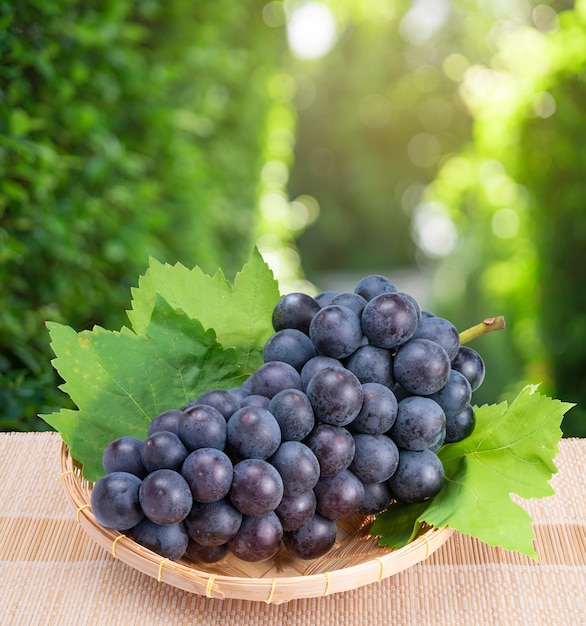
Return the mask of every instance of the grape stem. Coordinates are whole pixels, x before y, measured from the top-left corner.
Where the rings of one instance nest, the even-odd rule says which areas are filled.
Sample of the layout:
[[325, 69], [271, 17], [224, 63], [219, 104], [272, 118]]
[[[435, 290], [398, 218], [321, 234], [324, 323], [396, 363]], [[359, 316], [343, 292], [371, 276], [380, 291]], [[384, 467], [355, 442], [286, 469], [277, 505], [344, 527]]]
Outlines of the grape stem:
[[465, 330], [460, 333], [460, 343], [465, 344], [485, 334], [498, 330], [502, 330], [506, 328], [504, 315], [487, 318], [480, 323]]

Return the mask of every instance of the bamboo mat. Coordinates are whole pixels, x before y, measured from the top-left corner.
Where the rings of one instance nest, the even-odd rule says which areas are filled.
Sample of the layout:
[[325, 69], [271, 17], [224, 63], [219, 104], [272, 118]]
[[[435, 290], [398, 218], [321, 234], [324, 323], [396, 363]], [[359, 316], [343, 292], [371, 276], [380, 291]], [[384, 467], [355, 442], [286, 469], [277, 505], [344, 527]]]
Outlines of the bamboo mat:
[[562, 439], [556, 464], [559, 470], [552, 481], [556, 496], [521, 503], [533, 518], [539, 563], [521, 555], [492, 547], [457, 533], [425, 561], [385, 580], [352, 591], [277, 605], [239, 600], [217, 600], [180, 590], [135, 571], [95, 544], [81, 529], [59, 479], [60, 437], [52, 433], [28, 433], [24, 434], [0, 434], [0, 624], [5, 625], [165, 625], [251, 625], [295, 624], [311, 626], [456, 625], [586, 626], [586, 439]]

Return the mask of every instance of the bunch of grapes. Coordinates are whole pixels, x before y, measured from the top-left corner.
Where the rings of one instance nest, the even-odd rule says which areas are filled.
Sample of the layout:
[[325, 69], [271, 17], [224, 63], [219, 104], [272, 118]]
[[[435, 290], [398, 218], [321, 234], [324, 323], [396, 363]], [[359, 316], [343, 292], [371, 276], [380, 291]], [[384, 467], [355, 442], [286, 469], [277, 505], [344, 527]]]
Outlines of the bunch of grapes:
[[484, 379], [485, 364], [477, 352], [461, 344], [458, 330], [447, 320], [422, 310], [412, 296], [399, 291], [388, 278], [372, 274], [359, 281], [351, 293], [324, 292], [315, 297], [296, 292], [283, 296], [274, 308], [272, 320], [275, 332], [264, 346], [264, 362], [239, 388], [209, 390], [182, 407], [165, 411], [152, 419], [145, 441], [128, 435], [109, 443], [102, 457], [105, 474], [92, 488], [91, 504], [96, 520], [105, 527], [129, 533], [136, 542], [173, 561], [185, 556], [204, 563], [216, 562], [229, 553], [247, 562], [272, 558], [283, 546], [297, 558], [314, 559], [326, 554], [334, 545], [338, 521], [359, 514], [376, 515], [396, 501], [419, 504], [437, 495], [444, 482], [444, 469], [436, 453], [443, 444], [465, 439], [476, 426], [471, 396]]

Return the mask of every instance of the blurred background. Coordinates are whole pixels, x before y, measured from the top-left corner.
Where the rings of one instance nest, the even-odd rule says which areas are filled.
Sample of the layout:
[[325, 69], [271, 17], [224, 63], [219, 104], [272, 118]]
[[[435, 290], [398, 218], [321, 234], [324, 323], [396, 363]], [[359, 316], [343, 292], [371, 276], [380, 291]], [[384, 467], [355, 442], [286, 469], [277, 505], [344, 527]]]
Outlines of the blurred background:
[[488, 376], [474, 397], [477, 404], [511, 400], [526, 383], [541, 383], [540, 391], [578, 405], [563, 420], [564, 436], [586, 436], [586, 211], [586, 0], [379, 0], [283, 1], [101, 0], [92, 4], [75, 0], [0, 0], [0, 430], [33, 430], [47, 427], [37, 416], [66, 405], [53, 369], [46, 320], [59, 321], [80, 331], [98, 324], [114, 330], [126, 324], [131, 291], [153, 257], [162, 262], [198, 265], [211, 274], [220, 266], [231, 280], [256, 244], [280, 281], [281, 291], [351, 290], [360, 276], [383, 273], [428, 308], [464, 329], [498, 313], [506, 316], [507, 330], [477, 339], [474, 346], [486, 360]]

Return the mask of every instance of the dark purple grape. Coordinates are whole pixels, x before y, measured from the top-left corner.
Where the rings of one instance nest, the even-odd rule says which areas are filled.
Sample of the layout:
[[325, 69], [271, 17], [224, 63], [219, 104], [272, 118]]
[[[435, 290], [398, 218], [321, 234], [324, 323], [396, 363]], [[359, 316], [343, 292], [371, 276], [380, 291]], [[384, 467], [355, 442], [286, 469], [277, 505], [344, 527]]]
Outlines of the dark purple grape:
[[432, 400], [437, 402], [442, 408], [447, 418], [457, 414], [464, 410], [471, 400], [472, 392], [470, 384], [466, 377], [458, 371], [452, 369], [447, 382], [440, 390], [429, 396]]
[[249, 380], [250, 393], [261, 395], [271, 398], [284, 389], [297, 389], [302, 390], [300, 374], [295, 368], [287, 363], [279, 361], [269, 361], [260, 366], [251, 376]]
[[146, 517], [132, 531], [133, 538], [136, 542], [159, 555], [175, 562], [185, 554], [188, 545], [189, 539], [183, 523], [178, 523], [166, 525], [160, 525], [153, 522]]
[[422, 312], [420, 306], [418, 302], [414, 297], [409, 294], [403, 292], [399, 292], [402, 296], [408, 299], [412, 304], [416, 312], [418, 320], [418, 322], [421, 321], [422, 317]]
[[380, 348], [370, 344], [359, 347], [345, 362], [345, 367], [354, 373], [362, 383], [376, 382], [386, 386], [392, 388], [395, 382], [393, 372], [391, 351], [385, 348]]
[[241, 386], [239, 387], [235, 387], [228, 390], [231, 395], [233, 396], [237, 403], [239, 408], [242, 402], [249, 394], [249, 390], [245, 389], [245, 388]]
[[188, 454], [188, 451], [182, 441], [177, 434], [169, 431], [158, 431], [149, 436], [144, 443], [142, 454], [143, 463], [148, 472], [152, 472], [159, 469], [171, 469], [179, 471], [184, 461]]
[[266, 409], [256, 406], [246, 406], [237, 410], [228, 421], [227, 425], [229, 449], [236, 455], [241, 458], [267, 459], [276, 452], [281, 442], [281, 433], [279, 425], [274, 416]]
[[286, 328], [279, 331], [272, 335], [265, 344], [263, 351], [263, 357], [265, 362], [274, 361], [280, 361], [285, 362], [294, 367], [297, 371], [301, 371], [306, 362], [317, 355], [314, 345], [308, 335], [299, 330], [290, 328]]
[[407, 342], [416, 330], [418, 323], [418, 313], [411, 300], [400, 293], [383, 293], [371, 299], [366, 306], [362, 314], [361, 323], [363, 332], [371, 344], [381, 348], [393, 349]]
[[235, 556], [247, 562], [256, 562], [268, 559], [276, 555], [280, 548], [283, 537], [283, 529], [280, 521], [274, 511], [261, 516], [244, 516], [240, 527], [235, 536], [228, 541], [227, 545]]
[[309, 447], [298, 441], [286, 441], [281, 444], [269, 461], [278, 471], [283, 481], [284, 489], [283, 494], [288, 497], [298, 496], [312, 489], [320, 478], [320, 466], [318, 460], [313, 452]]
[[475, 410], [472, 405], [468, 405], [463, 411], [453, 416], [446, 417], [446, 430], [445, 443], [454, 443], [464, 439], [471, 435], [474, 430], [476, 422]]
[[290, 532], [285, 532], [283, 538], [283, 542], [288, 551], [295, 557], [307, 560], [316, 559], [324, 555], [334, 546], [336, 538], [337, 528], [336, 522], [326, 518], [316, 513], [311, 519], [299, 528]]
[[267, 410], [270, 402], [270, 400], [268, 397], [256, 394], [250, 394], [244, 398], [241, 402], [241, 407], [239, 408], [254, 406], [263, 408]]
[[239, 408], [239, 401], [228, 390], [220, 389], [211, 389], [201, 394], [194, 402], [196, 404], [202, 404], [211, 406], [215, 408], [228, 420], [232, 413]]
[[362, 385], [355, 375], [348, 370], [341, 368], [326, 368], [316, 373], [309, 382], [306, 390], [306, 394], [310, 401], [317, 419], [322, 422], [337, 426], [345, 426], [351, 423], [358, 414], [362, 405], [363, 397]]
[[359, 434], [354, 434], [355, 446], [355, 454], [349, 469], [364, 483], [375, 483], [388, 480], [396, 470], [399, 459], [399, 451], [394, 441], [385, 435]]
[[316, 507], [319, 514], [329, 519], [336, 520], [341, 520], [346, 519], [357, 513], [361, 505], [364, 494], [364, 488], [362, 482], [350, 471], [346, 469], [332, 476], [321, 477], [315, 487], [314, 490], [316, 497]]
[[91, 509], [98, 523], [107, 528], [123, 531], [130, 529], [143, 519], [144, 513], [140, 505], [139, 492], [142, 480], [132, 473], [115, 471], [102, 477], [95, 482], [90, 496]]
[[242, 520], [242, 513], [235, 508], [228, 498], [208, 503], [195, 503], [192, 508], [184, 523], [190, 538], [205, 546], [217, 546], [225, 544], [228, 540], [234, 536], [240, 527]]
[[330, 304], [345, 306], [353, 311], [360, 317], [367, 302], [365, 298], [354, 292], [344, 292], [338, 294], [331, 300]]
[[223, 451], [213, 448], [199, 448], [189, 454], [182, 465], [181, 472], [191, 490], [194, 502], [207, 503], [222, 499], [228, 494], [233, 478], [233, 468], [232, 461]]
[[294, 292], [281, 297], [274, 308], [272, 315], [272, 324], [275, 331], [281, 330], [285, 328], [293, 328], [308, 334], [309, 325], [313, 317], [320, 309], [319, 303], [310, 296], [303, 293]]
[[215, 563], [221, 560], [230, 553], [226, 544], [218, 546], [204, 546], [199, 544], [190, 538], [186, 550], [186, 556], [190, 558], [191, 560], [203, 563]]
[[278, 423], [281, 431], [281, 441], [300, 441], [306, 437], [311, 431], [315, 424], [315, 419], [312, 406], [305, 393], [299, 390], [293, 389], [288, 389], [280, 392], [273, 397], [269, 402], [268, 409], [273, 415]]
[[365, 300], [369, 301], [378, 295], [384, 293], [393, 293], [397, 292], [397, 288], [391, 280], [386, 277], [381, 275], [374, 274], [363, 277], [355, 286], [354, 292], [362, 296]]
[[188, 409], [180, 419], [178, 426], [178, 434], [188, 450], [192, 451], [200, 448], [209, 447], [225, 450], [227, 437], [227, 425], [226, 420], [219, 410], [209, 405], [197, 404]]
[[324, 424], [318, 424], [306, 439], [304, 443], [312, 450], [319, 462], [321, 476], [330, 476], [336, 474], [349, 467], [355, 452], [355, 444], [354, 439], [350, 433], [346, 428]]
[[329, 305], [335, 296], [336, 297], [340, 293], [336, 291], [328, 290], [329, 291], [324, 291], [318, 294], [314, 298], [315, 300], [320, 306], [322, 308]]
[[109, 443], [104, 450], [102, 456], [102, 462], [103, 468], [106, 473], [119, 472], [125, 472], [133, 474], [142, 479], [148, 472], [143, 463], [142, 458], [142, 451], [144, 443], [141, 439], [130, 436], [122, 436]]
[[148, 436], [149, 436], [156, 432], [163, 431], [173, 432], [173, 433], [177, 434], [178, 424], [180, 418], [183, 414], [181, 410], [171, 409], [158, 414], [151, 422], [148, 429]]
[[398, 405], [397, 400], [393, 392], [387, 387], [379, 383], [363, 383], [363, 402], [360, 410], [357, 416], [351, 423], [351, 430], [355, 432], [375, 435], [384, 434], [391, 428], [395, 421], [397, 414]]
[[290, 531], [295, 530], [299, 528], [312, 518], [316, 510], [316, 500], [314, 490], [310, 490], [300, 495], [291, 497], [283, 496], [279, 505], [275, 510], [275, 512], [281, 521], [284, 531]]
[[399, 448], [416, 451], [427, 449], [432, 447], [445, 437], [446, 417], [441, 407], [433, 400], [427, 397], [417, 396], [412, 396], [398, 402], [397, 418], [389, 433]]
[[333, 304], [320, 309], [311, 322], [309, 329], [309, 336], [318, 354], [332, 357], [338, 359], [347, 357], [363, 344], [363, 335], [359, 316], [352, 310], [347, 307]]
[[474, 350], [467, 346], [461, 346], [458, 352], [452, 361], [452, 369], [459, 371], [467, 378], [471, 386], [472, 392], [476, 391], [483, 381], [485, 376], [485, 365], [481, 356]]
[[394, 358], [393, 366], [395, 379], [407, 392], [417, 395], [427, 396], [438, 391], [447, 383], [451, 369], [449, 358], [444, 349], [437, 343], [427, 339], [412, 339], [399, 348]]
[[246, 459], [237, 463], [234, 467], [234, 474], [229, 496], [232, 503], [243, 515], [252, 516], [262, 516], [275, 509], [283, 496], [283, 481], [277, 470], [267, 461], [256, 459]]
[[145, 514], [151, 521], [162, 525], [175, 524], [183, 521], [188, 514], [193, 504], [193, 497], [188, 484], [181, 474], [173, 470], [167, 469], [160, 469], [149, 474], [142, 482], [139, 489], [140, 504]]
[[420, 451], [400, 450], [398, 468], [388, 482], [395, 497], [399, 500], [409, 503], [417, 503], [426, 501], [439, 493], [445, 481], [444, 468], [438, 456], [429, 449]]
[[375, 515], [385, 510], [389, 505], [393, 497], [391, 490], [387, 481], [376, 483], [363, 483], [364, 491], [364, 496], [359, 511], [362, 515]]
[[446, 351], [450, 360], [454, 358], [458, 352], [460, 345], [460, 338], [459, 333], [455, 326], [446, 319], [434, 316], [421, 319], [412, 338], [422, 338], [431, 340], [441, 345]]
[[342, 368], [345, 366], [337, 359], [322, 355], [318, 355], [307, 362], [302, 369], [300, 375], [303, 389], [306, 390], [309, 380], [319, 371], [328, 367], [337, 367]]

